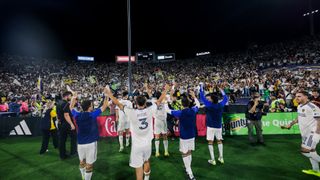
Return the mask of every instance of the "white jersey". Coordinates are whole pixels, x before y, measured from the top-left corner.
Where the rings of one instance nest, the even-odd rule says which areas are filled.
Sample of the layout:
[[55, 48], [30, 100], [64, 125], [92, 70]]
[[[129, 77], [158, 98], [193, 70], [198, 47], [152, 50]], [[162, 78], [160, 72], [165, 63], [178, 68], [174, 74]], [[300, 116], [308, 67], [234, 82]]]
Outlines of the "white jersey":
[[137, 109], [127, 108], [129, 107], [124, 107], [124, 111], [130, 121], [130, 125], [132, 140], [132, 145], [136, 147], [144, 147], [150, 144], [151, 145], [152, 140], [154, 136], [153, 133], [153, 120], [152, 118], [155, 111], [157, 107], [154, 103], [153, 105], [147, 108], [141, 110]]
[[164, 121], [166, 121], [167, 117], [167, 114], [166, 109], [168, 109], [168, 104], [166, 103], [161, 103], [159, 106], [158, 105], [154, 114], [155, 121], [159, 120]]
[[[116, 109], [119, 110], [119, 122], [124, 122], [128, 121], [126, 114], [125, 115], [124, 111], [120, 110], [118, 106], [116, 106]], [[119, 102], [122, 104], [123, 104], [123, 106], [130, 108], [134, 107], [133, 106], [131, 102], [132, 101], [126, 100], [121, 99]]]
[[317, 126], [317, 122], [315, 118], [320, 118], [320, 109], [314, 104], [310, 102], [306, 103], [308, 104], [300, 105], [298, 107], [298, 121], [301, 134], [302, 137], [304, 137], [308, 136], [308, 134], [315, 131]]

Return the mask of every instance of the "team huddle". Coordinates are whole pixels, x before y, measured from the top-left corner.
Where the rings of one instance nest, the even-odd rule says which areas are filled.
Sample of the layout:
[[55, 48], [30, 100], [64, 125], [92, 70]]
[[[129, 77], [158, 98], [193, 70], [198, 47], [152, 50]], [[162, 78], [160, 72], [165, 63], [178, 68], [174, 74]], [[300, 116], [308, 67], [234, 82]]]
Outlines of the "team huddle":
[[[168, 105], [172, 98], [167, 96], [169, 90], [174, 91], [174, 86], [165, 85], [163, 92], [153, 94], [154, 99], [148, 98], [152, 96], [151, 91], [146, 84], [144, 87], [149, 96], [141, 95], [135, 97], [134, 106], [128, 99], [128, 93], [124, 92], [118, 100], [107, 85], [104, 90], [104, 100], [102, 106], [98, 109], [94, 110], [93, 103], [89, 100], [81, 102], [82, 112], [76, 110], [75, 105], [77, 101], [77, 93], [72, 93], [71, 103], [69, 107], [78, 127], [77, 135], [78, 145], [78, 153], [80, 161], [80, 171], [83, 179], [87, 180], [92, 178], [93, 165], [97, 158], [97, 142], [99, 135], [96, 119], [109, 105], [109, 98], [116, 106], [116, 119], [118, 123], [117, 129], [119, 137], [120, 152], [124, 150], [124, 133], [126, 138], [125, 147], [130, 146], [130, 134], [132, 142], [129, 165], [136, 170], [136, 179], [141, 180], [143, 179], [148, 180], [151, 174], [150, 159], [152, 152], [152, 142], [154, 138], [155, 150], [155, 156], [159, 157], [160, 138], [162, 137], [164, 148], [164, 156], [169, 156], [168, 140], [167, 133], [167, 124], [166, 120], [168, 114], [173, 116], [179, 120], [180, 137], [179, 150], [181, 153], [185, 169], [188, 179], [195, 179], [191, 166], [192, 160], [192, 151], [195, 151], [196, 123], [196, 116], [200, 107], [200, 103], [195, 93], [190, 89], [187, 96], [182, 96], [181, 101], [182, 108], [179, 110], [170, 109]], [[320, 157], [315, 150], [320, 138], [320, 109], [312, 103], [308, 101], [307, 93], [301, 90], [296, 96], [299, 103], [298, 112], [298, 119], [287, 126], [281, 127], [289, 129], [296, 123], [299, 123], [302, 139], [302, 143], [301, 150], [302, 154], [309, 158], [312, 165], [313, 170], [303, 170], [304, 173], [316, 175], [320, 177], [319, 167]], [[210, 158], [208, 164], [216, 165], [213, 144], [216, 139], [218, 145], [219, 155], [218, 160], [222, 165], [224, 162], [223, 156], [222, 131], [222, 115], [224, 107], [228, 101], [228, 97], [222, 89], [219, 90], [223, 98], [221, 101], [217, 94], [205, 94], [202, 82], [200, 86], [199, 96], [201, 101], [204, 105], [206, 112], [207, 139]]]

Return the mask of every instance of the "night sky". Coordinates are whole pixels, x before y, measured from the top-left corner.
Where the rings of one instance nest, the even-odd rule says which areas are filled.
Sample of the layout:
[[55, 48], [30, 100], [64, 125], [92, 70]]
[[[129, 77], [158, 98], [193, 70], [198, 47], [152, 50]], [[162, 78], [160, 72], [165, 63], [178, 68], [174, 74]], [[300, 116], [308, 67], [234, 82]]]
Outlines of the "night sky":
[[[132, 47], [133, 53], [141, 51], [153, 51], [157, 53], [175, 52], [178, 58], [194, 57], [196, 52], [209, 51], [213, 54], [217, 53], [244, 50], [251, 44], [264, 44], [299, 38], [309, 34], [309, 18], [301, 15], [309, 11], [308, 0], [244, 0], [240, 1], [230, 0], [196, 0], [191, 1], [173, 0], [132, 0]], [[5, 52], [12, 54], [46, 57], [75, 59], [77, 55], [95, 56], [98, 61], [114, 61], [114, 55], [127, 55], [127, 15], [126, 10], [127, 0], [97, 0], [93, 1], [71, 0], [0, 0], [0, 53]], [[320, 32], [320, 11], [314, 17], [316, 33]], [[313, 10], [320, 9], [320, 0], [313, 0]]]

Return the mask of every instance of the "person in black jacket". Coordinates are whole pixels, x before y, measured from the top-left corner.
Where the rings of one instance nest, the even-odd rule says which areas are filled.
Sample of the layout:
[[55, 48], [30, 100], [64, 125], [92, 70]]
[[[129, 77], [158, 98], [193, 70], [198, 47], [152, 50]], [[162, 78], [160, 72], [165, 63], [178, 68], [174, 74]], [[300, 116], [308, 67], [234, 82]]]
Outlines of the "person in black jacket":
[[56, 124], [55, 125], [56, 117], [56, 109], [54, 105], [54, 102], [50, 101], [46, 103], [46, 110], [44, 114], [44, 116], [41, 121], [42, 139], [42, 144], [40, 152], [40, 154], [45, 154], [43, 153], [47, 152], [49, 142], [50, 134], [53, 140], [53, 145], [55, 149], [58, 148], [58, 138]]

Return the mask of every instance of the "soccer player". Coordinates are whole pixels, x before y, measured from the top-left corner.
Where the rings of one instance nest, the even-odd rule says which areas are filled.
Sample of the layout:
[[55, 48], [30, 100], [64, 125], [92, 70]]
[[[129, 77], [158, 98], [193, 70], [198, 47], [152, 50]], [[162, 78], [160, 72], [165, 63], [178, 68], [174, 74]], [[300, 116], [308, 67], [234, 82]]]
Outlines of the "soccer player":
[[191, 167], [192, 157], [192, 152], [190, 152], [195, 150], [196, 120], [196, 115], [200, 106], [200, 104], [193, 91], [190, 91], [189, 95], [190, 94], [194, 100], [196, 104], [197, 105], [190, 108], [191, 101], [189, 97], [183, 96], [181, 101], [184, 108], [185, 109], [179, 110], [173, 110], [167, 109], [167, 112], [172, 115], [179, 119], [180, 139], [180, 145], [179, 149], [182, 155], [182, 157], [186, 171], [188, 175], [188, 178], [194, 180], [195, 178], [192, 171]]
[[[161, 133], [163, 138], [163, 143], [165, 151], [164, 156], [168, 157], [169, 155], [168, 149], [167, 128], [167, 114], [166, 109], [168, 109], [168, 104], [164, 102], [165, 98], [157, 107], [157, 108], [154, 114], [155, 126], [155, 145], [156, 151], [155, 156], [158, 157], [160, 156], [159, 149], [160, 139]], [[159, 97], [160, 99], [161, 93], [157, 91], [155, 94], [155, 95], [158, 101]]]
[[96, 120], [99, 115], [107, 109], [108, 105], [108, 99], [109, 98], [105, 97], [103, 104], [99, 109], [94, 110], [93, 102], [90, 100], [84, 100], [81, 105], [83, 112], [79, 112], [74, 109], [75, 103], [76, 103], [77, 93], [74, 93], [70, 104], [70, 108], [73, 116], [76, 120], [76, 123], [78, 127], [77, 135], [78, 145], [78, 152], [80, 163], [79, 167], [83, 179], [90, 180], [92, 176], [93, 167], [93, 163], [97, 160], [97, 142], [99, 138], [98, 125]]
[[[129, 127], [130, 129], [130, 123], [125, 114], [123, 110], [120, 110], [118, 106], [116, 106], [116, 120], [118, 123], [117, 129], [118, 133], [120, 147], [119, 152], [122, 152], [124, 148], [123, 145], [123, 134], [125, 131], [126, 135], [126, 146], [127, 148], [130, 144], [130, 132]], [[129, 108], [132, 108], [132, 104], [131, 101], [128, 100], [128, 92], [126, 91], [122, 93], [122, 97], [119, 101], [120, 103]]]
[[298, 109], [298, 116], [297, 120], [293, 121], [287, 126], [282, 126], [282, 128], [290, 129], [294, 124], [298, 123], [300, 130], [302, 138], [301, 153], [305, 156], [310, 160], [312, 166], [312, 170], [302, 170], [303, 173], [314, 175], [320, 177], [320, 173], [319, 168], [320, 157], [316, 151], [316, 147], [320, 139], [320, 109], [315, 104], [311, 103], [308, 99], [308, 92], [304, 91], [299, 91], [296, 95], [296, 99], [299, 104]]
[[223, 99], [220, 103], [218, 96], [214, 94], [210, 94], [204, 95], [203, 84], [201, 84], [200, 87], [200, 98], [203, 103], [204, 103], [206, 111], [207, 136], [208, 146], [211, 159], [207, 161], [212, 165], [216, 165], [216, 162], [214, 156], [214, 151], [213, 144], [215, 137], [217, 140], [218, 148], [219, 152], [219, 156], [218, 161], [223, 164], [224, 162], [223, 158], [222, 129], [222, 115], [224, 107], [228, 101], [228, 97], [223, 90], [219, 88], [220, 91], [223, 96]]
[[151, 155], [151, 151], [153, 135], [153, 125], [152, 118], [153, 114], [157, 107], [162, 101], [166, 96], [167, 90], [168, 92], [170, 86], [166, 85], [165, 89], [162, 93], [161, 97], [155, 102], [157, 103], [150, 106], [146, 108], [146, 98], [143, 96], [137, 96], [136, 101], [137, 109], [133, 109], [125, 106], [119, 102], [117, 98], [115, 98], [109, 88], [108, 86], [107, 94], [111, 99], [119, 108], [119, 109], [124, 111], [128, 118], [130, 123], [132, 142], [130, 158], [130, 166], [135, 168], [136, 174], [136, 180], [142, 180], [144, 174], [144, 180], [148, 180], [151, 172], [150, 167], [149, 159]]

